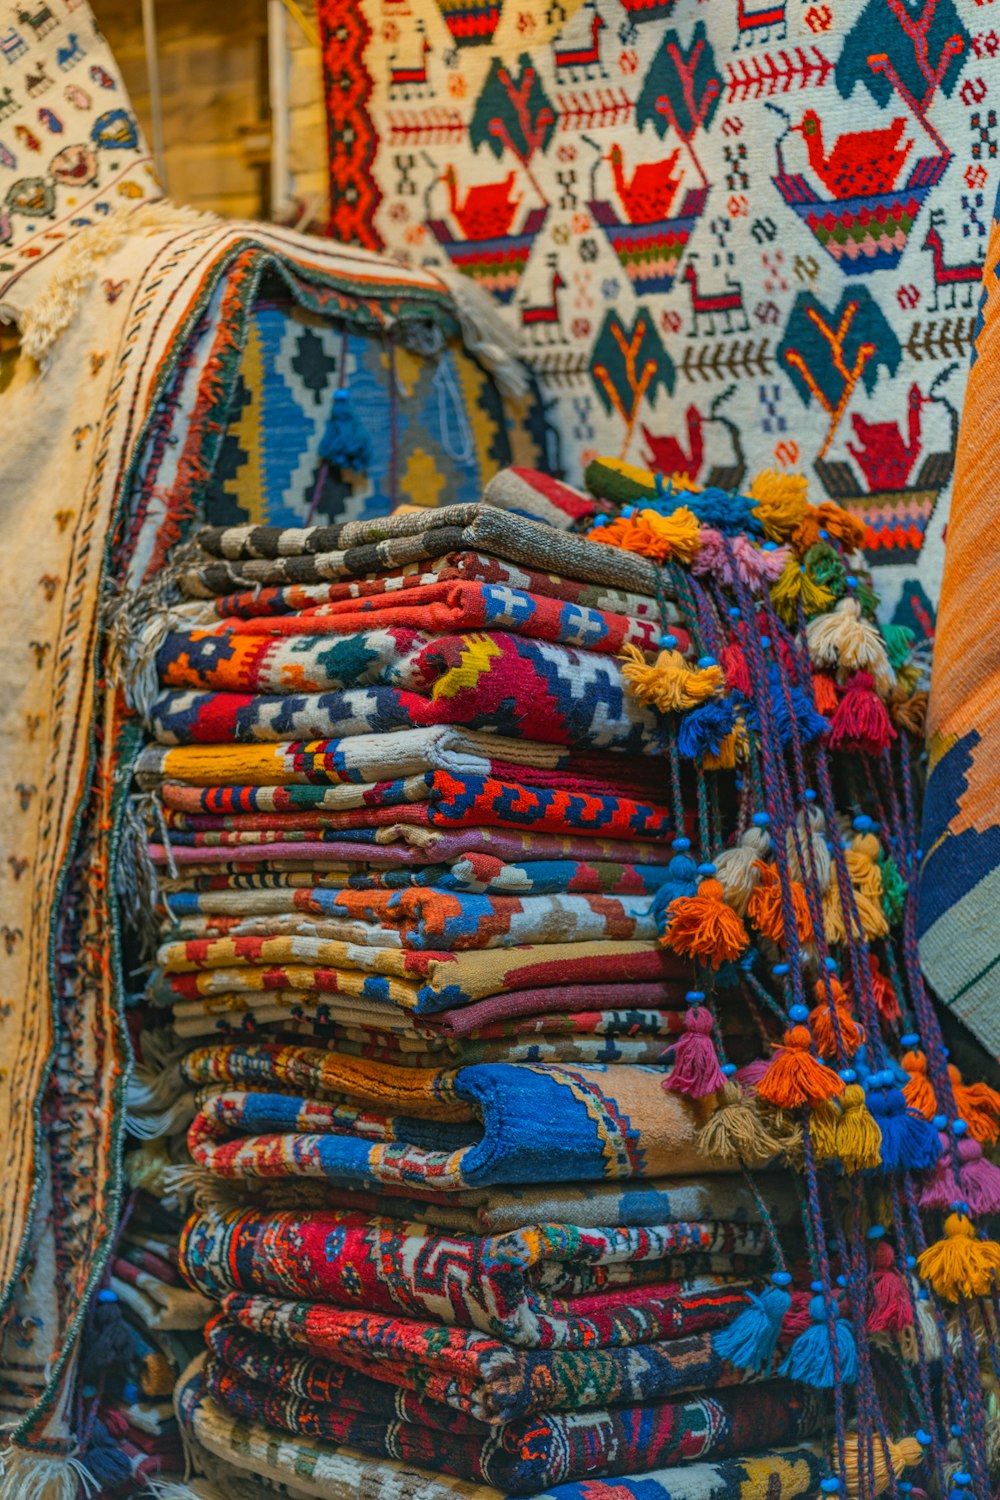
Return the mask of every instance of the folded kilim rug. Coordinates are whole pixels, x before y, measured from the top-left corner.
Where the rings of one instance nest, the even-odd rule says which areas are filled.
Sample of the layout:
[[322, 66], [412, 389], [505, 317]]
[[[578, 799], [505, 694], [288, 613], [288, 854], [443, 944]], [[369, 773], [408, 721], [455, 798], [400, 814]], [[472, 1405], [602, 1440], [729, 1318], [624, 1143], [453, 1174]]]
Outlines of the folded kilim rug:
[[[830, 502], [812, 506], [801, 481], [767, 473], [738, 495], [596, 459], [586, 473], [595, 507], [561, 497], [578, 530], [484, 504], [335, 525], [201, 527], [162, 576], [122, 604], [122, 685], [145, 723], [128, 846], [146, 958], [129, 1118], [144, 1141], [130, 1170], [173, 1202], [193, 1200], [176, 1261], [192, 1292], [218, 1306], [203, 1367], [179, 1386], [178, 1419], [193, 1445], [279, 1483], [307, 1479], [319, 1495], [405, 1482], [410, 1493], [570, 1494], [624, 1497], [825, 1494], [863, 1500], [948, 1481], [970, 1500], [991, 1496], [990, 1420], [1000, 1397], [993, 1300], [1000, 1253], [983, 1225], [1000, 1207], [1000, 1174], [984, 1154], [1000, 1137], [1000, 1098], [950, 1065], [914, 957], [914, 790], [909, 739], [925, 707], [907, 631], [879, 630], [857, 522]], [[521, 471], [499, 495], [546, 486]]]

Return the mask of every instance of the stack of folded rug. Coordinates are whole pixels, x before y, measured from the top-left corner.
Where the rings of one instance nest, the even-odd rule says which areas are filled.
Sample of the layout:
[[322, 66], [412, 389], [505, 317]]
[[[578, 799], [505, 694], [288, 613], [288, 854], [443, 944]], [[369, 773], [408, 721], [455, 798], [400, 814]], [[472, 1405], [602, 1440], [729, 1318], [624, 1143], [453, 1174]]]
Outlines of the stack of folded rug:
[[[501, 477], [503, 502], [310, 529], [207, 528], [130, 608], [122, 635], [129, 695], [152, 732], [135, 765], [156, 897], [133, 853], [133, 908], [157, 923], [155, 965], [144, 1000], [132, 1117], [149, 1142], [133, 1158], [133, 1181], [194, 1200], [176, 1261], [192, 1292], [218, 1306], [205, 1331], [207, 1353], [178, 1385], [177, 1415], [208, 1470], [220, 1459], [306, 1495], [537, 1495], [737, 1497], [897, 1491], [908, 1465], [966, 1473], [977, 1496], [987, 1469], [979, 1362], [994, 1357], [981, 1308], [1000, 1250], [976, 1234], [970, 1214], [1000, 1207], [996, 1172], [981, 1158], [1000, 1100], [951, 1076], [912, 953], [910, 755], [897, 729], [919, 711], [905, 637], [879, 635], [865, 576], [851, 571], [856, 526], [834, 506], [810, 507], [800, 482], [764, 475], [747, 497], [674, 489], [618, 464], [597, 463], [588, 478], [604, 503], [629, 502], [583, 538], [555, 525], [524, 475]], [[944, 1242], [927, 1246], [921, 1208], [949, 1209]], [[184, 1126], [192, 1164], [173, 1166]]]

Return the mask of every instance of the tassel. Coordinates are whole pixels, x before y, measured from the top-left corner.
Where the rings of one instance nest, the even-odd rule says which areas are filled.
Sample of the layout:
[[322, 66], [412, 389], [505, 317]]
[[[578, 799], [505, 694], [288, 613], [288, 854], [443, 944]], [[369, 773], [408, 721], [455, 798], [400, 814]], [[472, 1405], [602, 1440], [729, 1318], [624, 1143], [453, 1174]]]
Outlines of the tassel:
[[15, 1441], [4, 1451], [0, 1490], [3, 1500], [76, 1500], [79, 1495], [100, 1498], [100, 1486], [77, 1456], [53, 1456]]
[[98, 1291], [93, 1310], [87, 1336], [81, 1340], [80, 1351], [81, 1372], [88, 1383], [97, 1385], [100, 1379], [112, 1371], [125, 1375], [132, 1363], [134, 1355], [134, 1345], [123, 1316], [117, 1293], [109, 1288]]
[[[883, 1086], [874, 1088], [868, 1095], [868, 1106], [881, 1132], [881, 1165], [884, 1172], [901, 1172], [925, 1170], [934, 1166], [940, 1154], [939, 1136], [930, 1123], [907, 1107], [905, 1098], [899, 1088]], [[881, 1074], [884, 1080], [892, 1075]]]
[[782, 1331], [783, 1320], [793, 1301], [785, 1286], [791, 1279], [787, 1273], [777, 1272], [772, 1279], [775, 1283], [759, 1295], [749, 1293], [749, 1305], [728, 1327], [712, 1336], [713, 1351], [735, 1368], [761, 1374], [769, 1369]]
[[828, 737], [829, 747], [835, 751], [857, 751], [874, 756], [880, 755], [897, 736], [884, 704], [874, 690], [874, 681], [868, 673], [859, 671], [850, 679], [831, 722]]
[[697, 1003], [691, 1003], [684, 1017], [684, 1031], [665, 1055], [673, 1057], [673, 1065], [669, 1076], [662, 1084], [665, 1091], [681, 1094], [689, 1098], [700, 1099], [719, 1092], [726, 1082], [726, 1076], [722, 1073], [712, 1036], [714, 1023], [711, 1011]]
[[700, 548], [700, 528], [696, 517], [685, 507], [680, 507], [669, 516], [663, 516], [654, 510], [646, 508], [630, 516], [619, 516], [609, 523], [595, 528], [586, 534], [588, 540], [646, 557], [652, 561], [662, 563], [674, 558], [689, 565], [696, 557]]
[[955, 1201], [965, 1201], [956, 1178], [949, 1137], [942, 1133], [939, 1137], [940, 1153], [936, 1164], [924, 1183], [919, 1196], [919, 1206], [926, 1210], [935, 1210], [943, 1213], [948, 1212]]
[[786, 564], [782, 574], [770, 589], [770, 595], [775, 611], [787, 626], [793, 627], [797, 620], [800, 600], [804, 614], [808, 617], [825, 614], [835, 602], [835, 596], [830, 590], [817, 583], [805, 570], [804, 566], [792, 556]]
[[839, 701], [834, 680], [830, 674], [823, 672], [813, 672], [812, 677], [813, 696], [816, 708], [820, 714], [827, 718], [831, 718], [836, 712]]
[[782, 744], [786, 745], [791, 742], [796, 732], [803, 743], [808, 744], [824, 735], [830, 727], [828, 721], [817, 712], [806, 693], [787, 678], [783, 679], [778, 663], [772, 663], [768, 670], [769, 699], [775, 726]]
[[106, 1495], [123, 1485], [133, 1477], [132, 1465], [124, 1449], [112, 1437], [104, 1423], [96, 1419], [91, 1429], [84, 1457], [85, 1466], [98, 1485], [100, 1494]]
[[715, 664], [702, 668], [689, 669], [680, 653], [675, 650], [662, 650], [650, 665], [638, 647], [628, 643], [622, 651], [623, 677], [639, 700], [654, 706], [664, 713], [687, 710], [717, 696], [724, 688], [723, 670]]
[[811, 546], [806, 552], [803, 561], [807, 572], [814, 582], [826, 588], [839, 600], [844, 596], [847, 588], [847, 568], [840, 553], [828, 543], [821, 540]]
[[885, 1332], [896, 1333], [913, 1325], [913, 1312], [906, 1282], [895, 1266], [895, 1255], [891, 1246], [881, 1239], [876, 1246], [873, 1258], [872, 1277], [872, 1305], [865, 1324], [870, 1332]]
[[909, 1081], [903, 1089], [903, 1094], [908, 1106], [928, 1120], [932, 1120], [938, 1111], [935, 1095], [927, 1077], [927, 1060], [922, 1051], [911, 1050], [904, 1053], [901, 1059], [901, 1066], [909, 1075]]
[[667, 878], [655, 893], [652, 910], [659, 931], [664, 935], [669, 925], [669, 907], [676, 899], [696, 895], [699, 879], [695, 862], [684, 854], [674, 854], [666, 868]]
[[864, 618], [856, 598], [847, 597], [840, 600], [832, 611], [820, 618], [810, 620], [806, 628], [806, 637], [811, 657], [816, 666], [846, 673], [867, 673], [874, 687], [883, 695], [888, 695], [895, 683], [895, 676], [882, 639], [876, 627]]
[[1000, 1095], [983, 1081], [965, 1085], [957, 1068], [949, 1064], [948, 1070], [959, 1115], [967, 1123], [969, 1134], [982, 1143], [993, 1147], [1000, 1136]]
[[888, 977], [882, 973], [876, 955], [869, 952], [868, 963], [874, 1001], [882, 1021], [891, 1026], [903, 1018], [898, 996]]
[[363, 473], [371, 463], [372, 451], [370, 439], [351, 408], [349, 391], [342, 387], [334, 392], [332, 411], [319, 446], [319, 458], [326, 464]]
[[770, 1064], [768, 1060], [761, 1058], [757, 1058], [737, 1069], [736, 1078], [744, 1089], [755, 1092], [758, 1084], [766, 1073]]
[[965, 1137], [958, 1142], [957, 1151], [960, 1160], [959, 1175], [960, 1190], [950, 1201], [957, 1198], [966, 1203], [972, 1212], [978, 1215], [992, 1215], [1000, 1212], [1000, 1169], [984, 1157], [982, 1147], [975, 1138]]
[[[834, 1368], [825, 1298], [821, 1294], [811, 1299], [809, 1306], [812, 1322], [809, 1328], [796, 1339], [778, 1372], [782, 1375], [820, 1389], [831, 1389], [838, 1378]], [[834, 1332], [839, 1357], [839, 1380], [847, 1385], [857, 1380], [857, 1350], [852, 1327], [847, 1320], [835, 1316]]]
[[782, 1154], [784, 1147], [782, 1140], [771, 1133], [736, 1079], [727, 1079], [722, 1088], [718, 1105], [699, 1132], [697, 1142], [699, 1153], [707, 1158], [731, 1165], [764, 1166]]
[[838, 1127], [841, 1117], [841, 1113], [837, 1105], [831, 1101], [824, 1101], [815, 1107], [810, 1113], [808, 1121], [809, 1136], [815, 1158], [821, 1162], [836, 1160], [838, 1155], [837, 1142]]
[[875, 1120], [867, 1108], [864, 1090], [856, 1082], [846, 1086], [842, 1098], [842, 1113], [837, 1135], [837, 1155], [845, 1171], [849, 1173], [875, 1168], [881, 1164], [882, 1143], [880, 1130]]
[[747, 932], [738, 914], [724, 903], [722, 885], [715, 878], [701, 881], [696, 895], [672, 901], [668, 909], [669, 925], [663, 942], [681, 955], [697, 959], [717, 970], [724, 961], [738, 959], [750, 943]]
[[[852, 929], [850, 935], [852, 941], [862, 937], [870, 943], [888, 935], [888, 926], [880, 902], [874, 901], [857, 887], [853, 887], [854, 904], [857, 915], [857, 920], [852, 916]], [[824, 933], [829, 944], [834, 945], [846, 943], [849, 939], [838, 880], [832, 879], [823, 899]]]
[[750, 699], [752, 695], [752, 686], [749, 669], [743, 649], [738, 644], [730, 644], [723, 648], [720, 654], [720, 661], [728, 687], [743, 698]]
[[918, 1256], [917, 1269], [921, 1278], [928, 1282], [939, 1297], [951, 1302], [985, 1296], [1000, 1278], [1000, 1246], [991, 1241], [979, 1240], [970, 1219], [960, 1212], [952, 1212], [944, 1223], [945, 1238], [931, 1245]]
[[898, 1479], [906, 1469], [920, 1464], [924, 1458], [924, 1448], [915, 1437], [905, 1437], [896, 1442], [873, 1435], [871, 1449], [865, 1444], [863, 1481], [859, 1439], [856, 1434], [848, 1434], [845, 1439], [845, 1471], [846, 1493], [850, 1500], [860, 1500], [869, 1493], [869, 1488], [873, 1483], [875, 1496], [882, 1494], [889, 1488], [893, 1478]]
[[[778, 945], [785, 945], [784, 916], [781, 885], [777, 866], [759, 863], [759, 882], [748, 900], [746, 914], [749, 921], [762, 935]], [[811, 942], [814, 934], [805, 888], [796, 880], [789, 880], [789, 889], [799, 943]]]
[[717, 878], [722, 886], [725, 900], [741, 917], [745, 916], [748, 902], [760, 877], [761, 861], [771, 851], [771, 839], [766, 827], [753, 824], [744, 833], [738, 846], [725, 850], [714, 858]]
[[719, 756], [724, 742], [732, 732], [735, 722], [735, 715], [732, 703], [726, 698], [708, 701], [681, 716], [677, 733], [677, 750], [680, 757], [700, 761], [707, 755]]
[[756, 502], [752, 514], [762, 527], [766, 536], [772, 540], [780, 541], [793, 534], [806, 518], [811, 509], [806, 496], [807, 482], [804, 475], [789, 475], [766, 469], [756, 476], [748, 491], [749, 497]]
[[[833, 1005], [827, 998], [826, 986], [823, 981], [817, 981], [815, 988], [818, 1003], [810, 1014], [809, 1022], [820, 1056], [829, 1059], [836, 1058], [839, 1050], [837, 1033], [838, 1027], [841, 1042], [848, 1056], [852, 1057], [864, 1041], [865, 1031], [855, 1020], [847, 1006], [847, 993], [838, 979], [832, 973], [828, 978]], [[834, 1010], [838, 1026], [834, 1026]]]
[[905, 913], [908, 884], [904, 881], [894, 860], [888, 856], [878, 861], [881, 877], [883, 910], [889, 924], [895, 926], [900, 924]]
[[897, 672], [909, 662], [915, 642], [915, 634], [909, 626], [892, 623], [882, 625], [882, 634], [888, 658], [891, 666]]
[[758, 1097], [781, 1109], [793, 1108], [805, 1104], [815, 1106], [843, 1092], [845, 1085], [836, 1072], [827, 1067], [811, 1055], [812, 1036], [807, 1027], [797, 1024], [785, 1033], [783, 1046], [778, 1047], [766, 1073], [757, 1086]]

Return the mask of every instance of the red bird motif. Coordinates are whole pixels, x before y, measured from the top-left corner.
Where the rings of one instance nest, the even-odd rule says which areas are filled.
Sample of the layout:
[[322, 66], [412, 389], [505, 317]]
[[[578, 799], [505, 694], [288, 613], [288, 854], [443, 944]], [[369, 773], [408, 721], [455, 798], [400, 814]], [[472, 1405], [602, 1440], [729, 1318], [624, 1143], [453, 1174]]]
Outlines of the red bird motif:
[[648, 449], [643, 461], [658, 473], [668, 476], [676, 474], [696, 479], [704, 458], [704, 419], [696, 406], [692, 404], [687, 409], [685, 414], [688, 439], [688, 452], [685, 451], [679, 439], [671, 435], [655, 436], [643, 423], [642, 430]]
[[455, 167], [450, 163], [441, 176], [448, 189], [450, 212], [468, 240], [482, 240], [503, 237], [510, 230], [520, 199], [510, 196], [515, 174], [512, 170], [503, 181], [470, 187], [467, 191], [463, 202], [459, 203]]
[[860, 446], [848, 443], [848, 451], [862, 469], [870, 492], [882, 490], [900, 490], [904, 488], [921, 449], [921, 410], [926, 401], [915, 382], [908, 392], [908, 421], [907, 436], [905, 441], [897, 424], [888, 421], [869, 423], [857, 414], [852, 414], [852, 425]]
[[822, 124], [815, 110], [807, 109], [799, 125], [790, 128], [804, 136], [810, 168], [837, 200], [888, 192], [894, 187], [913, 143], [912, 139], [900, 144], [906, 121], [902, 116], [885, 129], [851, 132], [840, 135], [827, 156], [824, 146]]
[[667, 219], [670, 208], [681, 181], [681, 174], [673, 175], [679, 155], [678, 147], [664, 161], [639, 164], [633, 170], [630, 179], [625, 178], [622, 147], [614, 144], [607, 158], [611, 164], [615, 189], [623, 207], [628, 222], [634, 224], [650, 223]]

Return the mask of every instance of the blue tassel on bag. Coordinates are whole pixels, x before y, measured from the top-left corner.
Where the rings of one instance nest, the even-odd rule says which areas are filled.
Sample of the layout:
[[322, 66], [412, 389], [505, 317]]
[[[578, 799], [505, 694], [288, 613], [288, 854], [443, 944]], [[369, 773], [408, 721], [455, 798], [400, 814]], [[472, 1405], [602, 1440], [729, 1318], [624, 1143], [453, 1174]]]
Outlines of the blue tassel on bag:
[[[819, 1389], [833, 1388], [836, 1378], [828, 1325], [826, 1301], [822, 1295], [816, 1295], [810, 1300], [809, 1309], [813, 1322], [793, 1343], [785, 1360], [779, 1368], [779, 1374]], [[858, 1369], [856, 1344], [852, 1326], [844, 1319], [837, 1317], [834, 1322], [834, 1330], [839, 1358], [839, 1380], [847, 1384], [856, 1382]]]
[[[783, 1320], [791, 1305], [791, 1296], [782, 1284], [774, 1284], [759, 1295], [750, 1294], [750, 1304], [729, 1326], [713, 1336], [712, 1342], [715, 1353], [737, 1368], [760, 1373], [769, 1368], [779, 1339]], [[785, 1273], [775, 1273], [782, 1281], [791, 1279]]]
[[319, 455], [322, 461], [329, 465], [361, 472], [367, 469], [372, 457], [371, 440], [352, 410], [348, 390], [343, 386], [334, 393], [332, 410], [319, 447]]

